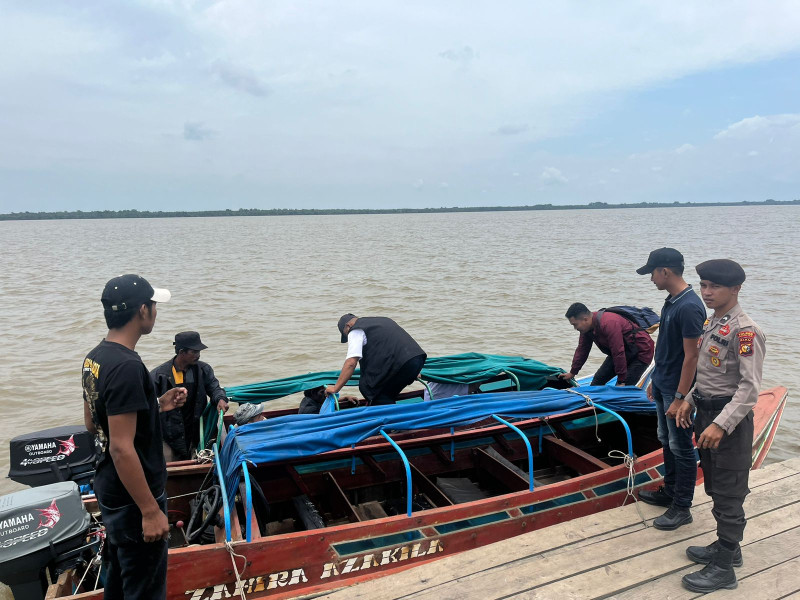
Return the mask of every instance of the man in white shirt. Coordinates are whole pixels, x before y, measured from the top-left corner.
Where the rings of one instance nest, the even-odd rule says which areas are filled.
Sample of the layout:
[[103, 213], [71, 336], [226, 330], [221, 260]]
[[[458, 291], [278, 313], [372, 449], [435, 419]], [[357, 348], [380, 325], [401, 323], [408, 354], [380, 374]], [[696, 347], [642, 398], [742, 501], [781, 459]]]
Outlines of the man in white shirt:
[[391, 319], [384, 317], [366, 317], [360, 318], [348, 312], [339, 319], [338, 328], [341, 334], [341, 343], [348, 343], [347, 356], [336, 384], [327, 386], [326, 394], [338, 393], [351, 377], [356, 367], [360, 363], [360, 378], [359, 389], [369, 405], [395, 404], [398, 393], [417, 378], [425, 362], [426, 354], [413, 338]]

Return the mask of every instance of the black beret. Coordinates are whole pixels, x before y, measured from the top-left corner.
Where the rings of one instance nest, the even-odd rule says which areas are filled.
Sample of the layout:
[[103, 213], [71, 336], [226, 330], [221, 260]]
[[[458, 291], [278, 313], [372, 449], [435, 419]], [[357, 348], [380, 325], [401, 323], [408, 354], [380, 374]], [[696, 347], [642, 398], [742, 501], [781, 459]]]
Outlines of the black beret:
[[734, 261], [727, 259], [712, 259], [704, 262], [696, 266], [696, 270], [701, 280], [707, 280], [727, 287], [731, 287], [742, 284], [745, 280], [746, 276], [742, 267]]

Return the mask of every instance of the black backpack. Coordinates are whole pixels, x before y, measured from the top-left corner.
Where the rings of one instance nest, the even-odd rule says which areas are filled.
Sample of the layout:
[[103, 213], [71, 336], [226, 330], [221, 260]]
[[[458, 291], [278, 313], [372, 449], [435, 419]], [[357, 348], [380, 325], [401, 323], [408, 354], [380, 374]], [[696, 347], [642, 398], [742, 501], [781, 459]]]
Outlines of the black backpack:
[[648, 333], [652, 333], [658, 328], [660, 320], [659, 315], [649, 307], [639, 307], [624, 305], [619, 306], [614, 306], [598, 310], [596, 317], [599, 323], [604, 312], [609, 312], [620, 315], [638, 327], [634, 331], [645, 331]]

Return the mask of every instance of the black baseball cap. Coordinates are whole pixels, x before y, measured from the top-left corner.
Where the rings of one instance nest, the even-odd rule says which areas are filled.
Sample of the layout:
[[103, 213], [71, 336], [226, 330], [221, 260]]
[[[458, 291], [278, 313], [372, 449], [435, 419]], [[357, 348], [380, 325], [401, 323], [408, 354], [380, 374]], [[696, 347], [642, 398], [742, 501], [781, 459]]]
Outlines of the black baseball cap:
[[171, 297], [170, 291], [162, 288], [153, 288], [147, 280], [137, 274], [126, 274], [114, 278], [107, 282], [101, 297], [101, 301], [105, 309], [117, 312], [133, 309], [137, 309], [144, 303], [149, 301], [158, 302], [167, 302]]
[[706, 280], [727, 287], [733, 287], [742, 284], [746, 278], [745, 270], [736, 262], [728, 259], [714, 259], [703, 262], [696, 266], [696, 270], [701, 280]]
[[356, 315], [348, 313], [339, 318], [338, 324], [338, 328], [341, 334], [341, 343], [347, 343], [347, 336], [344, 332], [344, 328], [351, 319], [356, 318]]
[[643, 275], [652, 273], [654, 269], [661, 267], [684, 267], [684, 256], [676, 249], [664, 247], [659, 249], [655, 250], [650, 253], [646, 264], [642, 267], [636, 270], [637, 274]]
[[199, 351], [206, 349], [208, 347], [202, 343], [199, 333], [194, 331], [184, 331], [176, 334], [173, 344], [176, 348], [184, 348]]

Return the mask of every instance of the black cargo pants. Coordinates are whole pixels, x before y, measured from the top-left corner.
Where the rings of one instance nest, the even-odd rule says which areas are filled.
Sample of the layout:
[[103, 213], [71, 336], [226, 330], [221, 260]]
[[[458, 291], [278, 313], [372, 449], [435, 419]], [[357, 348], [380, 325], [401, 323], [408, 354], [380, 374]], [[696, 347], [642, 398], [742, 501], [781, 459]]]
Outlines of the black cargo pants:
[[[748, 483], [750, 469], [752, 465], [753, 425], [753, 413], [752, 411], [740, 422], [731, 434], [725, 433], [717, 450], [698, 449], [704, 476], [704, 491], [712, 498], [713, 504], [712, 513], [717, 523], [717, 532], [718, 538], [737, 545], [742, 539], [746, 521], [743, 505], [744, 499], [749, 492]], [[720, 413], [721, 409], [730, 398], [701, 399], [694, 395], [697, 411], [695, 422], [695, 434], [697, 439]]]

